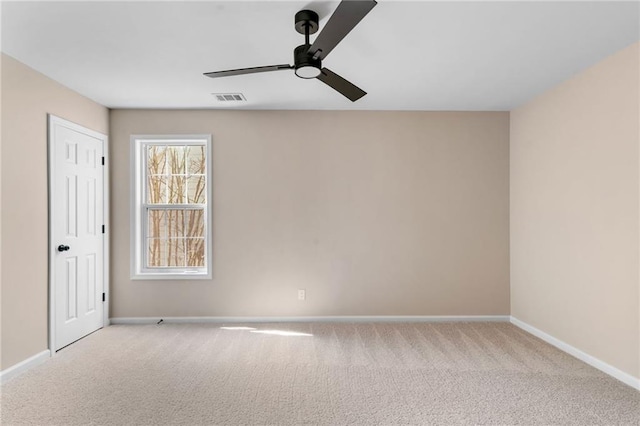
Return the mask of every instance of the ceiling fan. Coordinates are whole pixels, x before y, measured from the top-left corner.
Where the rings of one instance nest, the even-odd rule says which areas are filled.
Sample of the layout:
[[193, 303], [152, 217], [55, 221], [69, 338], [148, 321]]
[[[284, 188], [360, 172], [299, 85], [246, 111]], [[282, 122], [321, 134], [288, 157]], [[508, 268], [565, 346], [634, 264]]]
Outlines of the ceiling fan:
[[294, 69], [296, 76], [305, 79], [311, 79], [316, 78], [334, 89], [349, 99], [354, 102], [364, 96], [366, 92], [327, 68], [322, 66], [322, 62], [326, 57], [336, 46], [378, 3], [374, 0], [342, 0], [329, 20], [311, 45], [309, 41], [309, 35], [317, 32], [319, 19], [318, 14], [311, 10], [301, 10], [295, 14], [295, 28], [297, 32], [305, 35], [305, 43], [294, 48], [294, 65], [285, 64], [209, 72], [203, 75], [213, 78], [273, 71]]

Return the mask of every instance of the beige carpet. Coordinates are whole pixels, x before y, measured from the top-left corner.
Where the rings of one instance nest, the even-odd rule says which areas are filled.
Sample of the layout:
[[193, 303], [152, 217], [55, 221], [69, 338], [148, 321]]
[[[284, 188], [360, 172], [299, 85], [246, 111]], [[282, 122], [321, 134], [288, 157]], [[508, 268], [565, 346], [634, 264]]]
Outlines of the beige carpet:
[[[640, 421], [640, 393], [507, 323], [456, 323], [380, 324], [291, 323], [250, 325], [258, 330], [222, 329], [220, 324], [173, 324], [108, 327], [60, 351], [53, 359], [2, 385], [2, 425], [254, 425], [271, 424], [294, 425], [397, 425], [518, 424], [638, 425]], [[296, 332], [292, 335], [255, 333], [268, 330]]]

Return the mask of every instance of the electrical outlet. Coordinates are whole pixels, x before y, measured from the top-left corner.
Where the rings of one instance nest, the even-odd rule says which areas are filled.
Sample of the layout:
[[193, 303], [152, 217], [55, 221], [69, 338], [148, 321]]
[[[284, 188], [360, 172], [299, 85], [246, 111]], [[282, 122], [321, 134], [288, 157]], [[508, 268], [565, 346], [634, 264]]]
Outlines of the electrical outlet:
[[304, 289], [298, 289], [298, 300], [305, 300], [306, 298], [306, 290]]

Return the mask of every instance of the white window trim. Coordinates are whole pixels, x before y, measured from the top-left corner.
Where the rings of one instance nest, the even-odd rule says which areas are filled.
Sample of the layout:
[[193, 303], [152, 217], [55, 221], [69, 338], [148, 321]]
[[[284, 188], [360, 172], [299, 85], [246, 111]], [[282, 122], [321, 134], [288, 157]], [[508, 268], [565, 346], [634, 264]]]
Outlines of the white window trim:
[[[212, 150], [211, 135], [131, 135], [130, 142], [131, 156], [131, 186], [130, 190], [131, 196], [130, 202], [131, 210], [130, 223], [131, 227], [130, 250], [130, 279], [135, 280], [173, 280], [212, 279], [212, 230], [213, 226], [212, 217], [212, 182]], [[143, 157], [145, 144], [154, 143], [160, 144], [177, 143], [184, 145], [202, 144], [204, 142], [206, 146], [206, 184], [205, 227], [206, 267], [201, 269], [193, 268], [182, 270], [169, 269], [165, 272], [157, 272], [157, 270], [149, 270], [144, 268], [144, 248], [143, 233], [146, 220], [143, 213], [144, 179]]]

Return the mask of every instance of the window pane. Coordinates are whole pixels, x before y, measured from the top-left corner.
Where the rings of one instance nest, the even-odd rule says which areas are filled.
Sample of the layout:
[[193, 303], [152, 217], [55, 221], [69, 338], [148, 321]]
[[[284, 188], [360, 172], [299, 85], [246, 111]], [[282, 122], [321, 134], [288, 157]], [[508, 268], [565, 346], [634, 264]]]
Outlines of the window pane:
[[[148, 209], [147, 267], [187, 267], [186, 242], [185, 235], [192, 233], [203, 237], [204, 217], [204, 210], [176, 209]], [[204, 238], [198, 238], [203, 241], [199, 244], [204, 244]], [[191, 226], [191, 231], [186, 227]], [[192, 247], [192, 251], [197, 249]]]
[[172, 238], [168, 239], [160, 238], [151, 238], [147, 240], [148, 242], [148, 248], [147, 267], [185, 267], [185, 239], [181, 238]]
[[151, 175], [162, 174], [166, 174], [166, 147], [162, 146], [151, 145], [147, 147], [147, 174]]
[[185, 155], [185, 147], [181, 146], [167, 146], [167, 157], [169, 165], [169, 174], [186, 174]]
[[168, 240], [167, 245], [166, 262], [166, 266], [185, 266], [185, 240], [182, 238], [173, 238]]
[[187, 180], [188, 190], [187, 188], [188, 203], [199, 204], [204, 204], [206, 200], [205, 181], [205, 176], [190, 176]]
[[162, 176], [151, 176], [148, 178], [147, 195], [147, 202], [151, 204], [162, 204], [167, 202], [167, 179]]
[[159, 267], [166, 266], [165, 259], [166, 261], [166, 239], [152, 238], [147, 239], [148, 248], [147, 263], [146, 267]]
[[206, 170], [205, 146], [190, 146], [186, 148], [186, 153], [188, 164], [188, 169], [190, 174], [204, 174]]
[[204, 247], [204, 238], [187, 238], [187, 266], [194, 267], [204, 267], [204, 256], [205, 252]]
[[186, 182], [186, 176], [171, 176], [169, 182], [169, 186], [168, 203], [173, 204], [183, 204], [187, 201], [185, 200]]
[[183, 210], [167, 210], [167, 236], [170, 238], [180, 238], [184, 237], [185, 233], [184, 225], [185, 211]]
[[168, 229], [167, 228], [167, 215], [166, 211], [162, 210], [153, 209], [149, 209], [148, 214], [148, 237], [153, 238], [166, 238]]
[[185, 237], [204, 237], [204, 210], [203, 209], [199, 210], [185, 210]]

